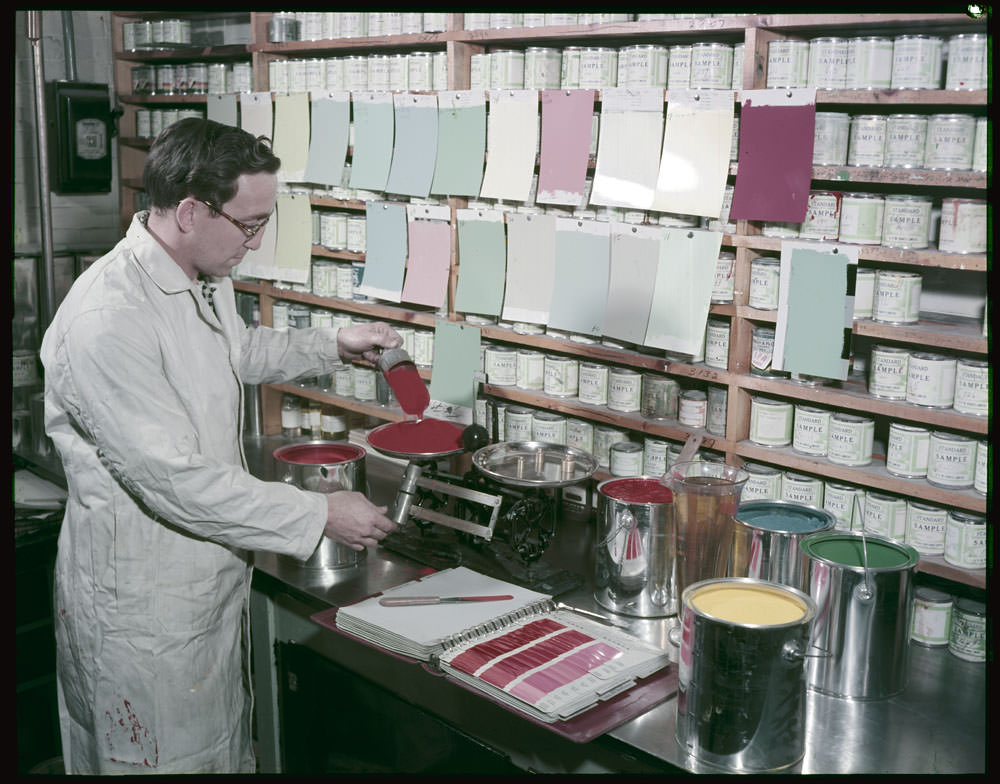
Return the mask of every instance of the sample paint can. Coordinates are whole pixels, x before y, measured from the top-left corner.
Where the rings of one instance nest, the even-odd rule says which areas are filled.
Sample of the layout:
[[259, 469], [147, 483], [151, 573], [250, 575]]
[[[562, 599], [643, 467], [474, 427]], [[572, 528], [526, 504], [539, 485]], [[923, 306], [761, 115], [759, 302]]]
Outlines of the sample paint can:
[[532, 441], [533, 412], [530, 408], [515, 406], [508, 406], [505, 412], [504, 423], [504, 441]]
[[707, 418], [707, 394], [701, 390], [686, 390], [680, 394], [678, 408], [678, 420], [680, 424], [695, 428], [701, 428], [705, 426]]
[[913, 352], [908, 360], [906, 402], [930, 408], [948, 408], [954, 404], [957, 361], [954, 357], [930, 352]]
[[705, 350], [705, 365], [724, 370], [728, 368], [728, 364], [730, 333], [730, 325], [728, 321], [717, 319], [709, 319], [706, 327]]
[[594, 435], [595, 429], [593, 423], [583, 420], [574, 418], [567, 421], [566, 445], [570, 447], [575, 448], [590, 454], [594, 453]]
[[347, 219], [347, 251], [362, 253], [366, 251], [366, 218], [361, 215], [350, 215]]
[[886, 134], [886, 144], [884, 165], [889, 168], [923, 168], [927, 141], [928, 118], [924, 115], [908, 114], [892, 114], [887, 117]]
[[484, 358], [484, 369], [489, 384], [499, 386], [515, 386], [517, 379], [517, 353], [512, 347], [504, 345], [489, 345], [485, 347]]
[[908, 194], [890, 194], [885, 197], [885, 206], [882, 239], [882, 246], [905, 249], [921, 249], [928, 248], [931, 222], [932, 201], [930, 197]]
[[640, 476], [643, 472], [643, 445], [629, 441], [621, 441], [611, 445], [609, 459], [610, 474], [617, 476]]
[[[764, 310], [777, 310], [779, 300], [780, 261], [764, 257], [757, 257], [751, 262], [748, 292], [748, 305], [753, 308]], [[839, 231], [839, 209], [838, 211], [838, 233]]]
[[772, 370], [772, 364], [775, 336], [774, 328], [755, 326], [753, 330], [751, 342], [751, 374], [770, 377], [780, 377], [786, 375], [781, 372]]
[[893, 42], [891, 38], [875, 36], [866, 36], [848, 39], [848, 44], [845, 89], [883, 90], [891, 87], [891, 81], [893, 54]]
[[945, 82], [945, 90], [984, 90], [988, 88], [988, 55], [987, 34], [958, 34], [948, 38], [947, 72]]
[[136, 110], [136, 136], [139, 138], [152, 138], [151, 114], [150, 110], [141, 108]]
[[559, 89], [561, 80], [561, 54], [558, 49], [547, 47], [528, 47], [525, 51], [525, 64], [524, 87], [528, 89]]
[[636, 412], [640, 411], [642, 375], [631, 368], [616, 368], [609, 370], [608, 387], [608, 400], [607, 404], [609, 409], [620, 412]]
[[986, 440], [977, 441], [973, 490], [981, 495], [987, 495], [989, 474], [989, 445]]
[[948, 563], [967, 569], [981, 569], [986, 567], [986, 541], [987, 535], [985, 518], [977, 515], [956, 510], [951, 510], [948, 515], [948, 523], [946, 528], [944, 558]]
[[433, 89], [433, 53], [428, 51], [409, 52], [406, 61], [408, 90], [425, 91]]
[[372, 368], [367, 368], [356, 365], [352, 365], [354, 396], [356, 399], [364, 401], [373, 401], [377, 399], [376, 371]]
[[873, 534], [902, 542], [905, 536], [907, 507], [905, 498], [874, 491], [867, 491], [864, 512], [864, 531]]
[[706, 429], [710, 434], [725, 438], [727, 417], [728, 390], [724, 387], [712, 385], [708, 387], [707, 398]]
[[349, 55], [344, 58], [345, 62], [345, 89], [351, 91], [364, 91], [369, 89], [369, 61], [367, 56], [363, 55]]
[[829, 431], [832, 414], [829, 410], [805, 405], [796, 405], [795, 410], [792, 445], [794, 451], [813, 456], [826, 456], [829, 448]]
[[418, 330], [414, 330], [414, 347], [413, 358], [416, 365], [423, 367], [430, 367], [433, 363], [434, 332], [430, 330]]
[[940, 89], [943, 62], [943, 38], [925, 35], [902, 35], [894, 38], [891, 89]]
[[913, 610], [913, 618], [910, 634], [910, 640], [920, 645], [928, 647], [945, 647], [949, 644], [954, 600], [951, 595], [921, 585], [915, 590]]
[[580, 54], [579, 79], [579, 88], [584, 89], [597, 89], [617, 86], [618, 56], [616, 50], [608, 47], [581, 47]]
[[580, 401], [592, 405], [608, 405], [608, 388], [609, 370], [607, 366], [592, 362], [581, 362], [579, 367], [578, 396]]
[[531, 436], [531, 440], [547, 443], [566, 445], [566, 417], [555, 413], [546, 411], [535, 411], [533, 415]]
[[354, 283], [355, 279], [354, 266], [351, 262], [337, 265], [336, 278], [337, 297], [346, 300], [352, 300], [354, 296]]
[[594, 430], [594, 445], [592, 453], [597, 459], [599, 466], [603, 468], [609, 468], [610, 464], [610, 454], [613, 444], [629, 440], [628, 436], [625, 431], [604, 426], [597, 426]]
[[372, 90], [383, 91], [389, 89], [389, 56], [376, 54], [374, 55], [368, 55], [368, 78], [367, 89]]
[[490, 72], [490, 88], [495, 89], [520, 89], [524, 87], [525, 53], [520, 51], [512, 50], [495, 50], [489, 54]]
[[692, 43], [691, 50], [690, 79], [689, 86], [693, 89], [732, 89], [733, 49], [731, 45], [713, 42]]
[[766, 88], [799, 88], [808, 86], [809, 51], [810, 47], [809, 41], [788, 39], [776, 39], [768, 43]]
[[580, 82], [581, 47], [575, 46], [571, 46], [563, 48], [562, 52], [560, 70], [560, 88], [580, 88]]
[[854, 244], [875, 245], [880, 244], [884, 217], [885, 199], [882, 195], [865, 193], [844, 193], [841, 202], [840, 241]]
[[943, 555], [944, 551], [948, 512], [943, 508], [917, 501], [911, 498], [907, 502], [907, 516], [905, 541], [922, 555]]
[[948, 649], [951, 654], [966, 661], [977, 662], [985, 662], [987, 651], [987, 633], [986, 604], [962, 597], [956, 600], [954, 605], [948, 645]]
[[833, 191], [810, 191], [807, 201], [806, 215], [800, 229], [800, 237], [812, 239], [827, 240], [837, 240], [839, 236], [842, 193]]
[[667, 462], [668, 442], [653, 438], [647, 437], [644, 442], [643, 457], [643, 472], [647, 475], [658, 478], [663, 476], [667, 470]]
[[643, 376], [642, 387], [642, 400], [640, 412], [644, 418], [655, 419], [663, 419], [677, 417], [678, 411], [680, 388], [678, 382], [670, 377], [648, 373]]
[[990, 365], [986, 361], [963, 358], [956, 360], [955, 377], [955, 386], [953, 406], [956, 411], [960, 413], [977, 416], [988, 416], [990, 399]]
[[849, 530], [862, 525], [864, 508], [865, 492], [862, 488], [841, 483], [827, 482], [824, 489], [824, 509], [832, 513], [836, 521], [835, 527], [842, 530]]
[[792, 441], [793, 421], [793, 408], [791, 403], [758, 396], [752, 396], [749, 427], [749, 440], [753, 443], [761, 446], [774, 447], [784, 447], [790, 445]]
[[237, 62], [232, 65], [231, 76], [231, 81], [229, 87], [228, 92], [239, 93], [244, 93], [251, 92], [253, 88], [252, 81], [252, 65], [248, 62]]
[[908, 368], [910, 352], [906, 349], [892, 346], [878, 345], [872, 345], [868, 370], [869, 374], [868, 393], [875, 397], [891, 400], [905, 400], [906, 396]]
[[789, 501], [819, 508], [823, 508], [823, 499], [824, 485], [822, 480], [807, 475], [786, 471], [783, 476], [781, 486], [781, 500]]
[[232, 91], [229, 87], [229, 83], [231, 78], [228, 66], [224, 63], [209, 63], [208, 68], [208, 94], [224, 94]]
[[928, 119], [927, 133], [924, 160], [924, 167], [928, 169], [948, 171], [969, 171], [972, 167], [976, 125], [976, 118], [969, 114], [933, 114]]
[[849, 146], [847, 161], [848, 166], [869, 167], [881, 167], [885, 161], [885, 155], [887, 124], [887, 117], [883, 115], [856, 115], [851, 118]]
[[942, 199], [941, 218], [938, 246], [941, 251], [963, 254], [974, 253], [985, 253], [987, 248], [987, 205], [986, 200], [954, 198]]
[[543, 387], [545, 394], [561, 397], [578, 396], [579, 372], [579, 360], [555, 355], [546, 355], [544, 362], [544, 380]]
[[752, 500], [777, 500], [781, 498], [782, 478], [782, 472], [772, 466], [750, 462], [744, 462], [742, 468], [748, 473], [748, 478], [741, 495], [741, 502], [745, 503]]
[[686, 88], [691, 87], [691, 67], [692, 45], [682, 45], [669, 46], [668, 55], [669, 59], [667, 89]]
[[890, 425], [886, 453], [886, 471], [893, 475], [911, 479], [926, 477], [927, 473], [930, 447], [930, 431], [924, 428], [894, 421]]
[[[282, 59], [269, 61], [268, 68], [269, 90], [274, 93], [285, 93], [289, 92], [288, 60]], [[210, 71], [206, 73], [206, 83], [210, 82]], [[206, 86], [206, 90], [210, 91]]]
[[666, 46], [651, 44], [639, 44], [623, 48], [619, 53], [619, 72], [618, 87], [666, 87], [669, 58], [668, 50]]
[[930, 441], [927, 474], [927, 482], [935, 486], [951, 489], [971, 488], [974, 482], [977, 442], [973, 439], [963, 435], [934, 430], [930, 435]]
[[537, 391], [544, 389], [544, 356], [541, 352], [521, 349], [516, 352], [516, 379], [515, 384], [518, 388]]
[[976, 120], [976, 128], [973, 149], [972, 171], [981, 172], [986, 172], [988, 169], [989, 157], [989, 144], [990, 122], [989, 118], [979, 116]]
[[820, 166], [839, 166], [846, 164], [849, 144], [851, 119], [849, 113], [837, 112], [815, 112], [815, 119], [813, 165]]
[[919, 322], [919, 312], [922, 289], [922, 276], [916, 272], [881, 269], [876, 272], [872, 318], [876, 321], [891, 324], [909, 324]]
[[874, 434], [874, 419], [843, 412], [837, 412], [831, 416], [829, 431], [829, 440], [828, 459], [834, 463], [847, 466], [861, 466], [871, 464]]
[[711, 302], [717, 304], [732, 303], [734, 295], [734, 285], [735, 253], [724, 251], [719, 253], [715, 267], [715, 275], [711, 298]]
[[810, 40], [808, 75], [808, 86], [820, 89], [845, 89], [847, 76], [847, 67], [848, 45], [847, 39], [836, 37], [821, 37]]

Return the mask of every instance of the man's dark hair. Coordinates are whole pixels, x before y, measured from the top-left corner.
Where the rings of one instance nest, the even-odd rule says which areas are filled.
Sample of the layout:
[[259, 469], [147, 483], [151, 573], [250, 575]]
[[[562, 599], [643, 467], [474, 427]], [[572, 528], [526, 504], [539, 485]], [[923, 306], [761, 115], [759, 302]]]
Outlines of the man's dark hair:
[[210, 120], [198, 118], [187, 118], [171, 124], [157, 136], [145, 163], [143, 181], [151, 209], [167, 209], [191, 195], [219, 207], [234, 197], [237, 190], [236, 180], [240, 175], [263, 172], [276, 173], [280, 167], [280, 159], [274, 155], [266, 137], [255, 137], [244, 130]]

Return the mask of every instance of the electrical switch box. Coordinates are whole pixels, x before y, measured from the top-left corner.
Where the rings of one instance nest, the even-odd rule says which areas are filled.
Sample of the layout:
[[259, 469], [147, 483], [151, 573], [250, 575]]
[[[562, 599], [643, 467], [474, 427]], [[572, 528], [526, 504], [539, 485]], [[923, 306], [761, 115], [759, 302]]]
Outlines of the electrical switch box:
[[105, 193], [110, 192], [112, 175], [111, 142], [113, 128], [108, 85], [102, 84], [62, 81], [47, 83], [47, 115], [51, 190], [60, 194]]

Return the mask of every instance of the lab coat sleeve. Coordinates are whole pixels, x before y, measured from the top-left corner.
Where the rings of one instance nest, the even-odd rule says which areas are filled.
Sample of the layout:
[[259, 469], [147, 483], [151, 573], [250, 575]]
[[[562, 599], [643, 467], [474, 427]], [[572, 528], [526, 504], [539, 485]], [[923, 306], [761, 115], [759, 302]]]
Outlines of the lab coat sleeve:
[[324, 530], [327, 514], [326, 496], [280, 482], [263, 482], [224, 457], [234, 446], [203, 443], [218, 412], [207, 411], [205, 401], [185, 399], [164, 371], [154, 324], [116, 310], [94, 310], [77, 315], [57, 348], [56, 367], [60, 368], [59, 392], [64, 398], [65, 406], [96, 447], [98, 458], [113, 476], [151, 514], [194, 535], [235, 548], [271, 551], [305, 559], [316, 549]]
[[319, 375], [331, 372], [333, 368], [343, 363], [338, 354], [337, 337], [340, 329], [326, 327], [277, 329], [261, 326], [244, 329], [241, 338], [242, 345], [240, 373], [244, 382], [254, 384], [280, 383], [304, 376]]

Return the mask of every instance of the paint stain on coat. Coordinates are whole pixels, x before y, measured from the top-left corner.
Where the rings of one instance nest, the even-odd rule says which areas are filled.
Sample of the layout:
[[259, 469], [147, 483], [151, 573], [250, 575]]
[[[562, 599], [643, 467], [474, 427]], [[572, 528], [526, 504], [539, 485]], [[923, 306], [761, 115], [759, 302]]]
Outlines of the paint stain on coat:
[[110, 728], [106, 734], [108, 748], [113, 756], [116, 752], [116, 745], [120, 748], [132, 746], [126, 760], [109, 755], [109, 761], [154, 768], [158, 765], [158, 748], [156, 740], [139, 720], [129, 700], [123, 698], [121, 706], [104, 712]]

